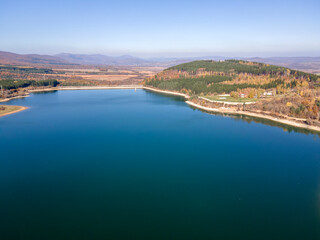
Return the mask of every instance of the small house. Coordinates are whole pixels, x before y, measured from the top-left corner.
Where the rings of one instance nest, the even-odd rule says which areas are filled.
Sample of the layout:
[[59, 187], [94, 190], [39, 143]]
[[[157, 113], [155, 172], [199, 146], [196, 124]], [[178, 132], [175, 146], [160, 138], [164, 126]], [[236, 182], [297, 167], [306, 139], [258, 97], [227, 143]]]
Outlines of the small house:
[[272, 96], [273, 95], [272, 91], [267, 91], [269, 92], [264, 92], [263, 95], [266, 96]]

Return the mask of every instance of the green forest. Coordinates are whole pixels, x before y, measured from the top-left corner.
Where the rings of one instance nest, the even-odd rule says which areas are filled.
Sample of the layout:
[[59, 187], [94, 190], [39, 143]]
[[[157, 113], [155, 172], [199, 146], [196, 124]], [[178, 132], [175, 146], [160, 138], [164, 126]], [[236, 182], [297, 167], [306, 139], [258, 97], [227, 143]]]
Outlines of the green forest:
[[4, 65], [0, 65], [0, 72], [3, 71], [5, 71], [17, 73], [35, 73], [46, 74], [50, 74], [54, 73], [52, 69], [47, 68], [43, 68], [25, 67], [18, 66]]
[[[262, 85], [254, 84], [246, 84], [248, 83], [240, 84], [234, 84], [230, 85], [224, 84], [219, 84], [219, 82], [226, 81], [232, 81], [231, 77], [211, 76], [213, 77], [197, 78], [183, 78], [167, 80], [157, 80], [157, 79], [147, 82], [146, 85], [154, 87], [165, 90], [178, 91], [182, 91], [183, 89], [190, 90], [195, 94], [199, 94], [201, 93], [205, 94], [212, 93], [229, 93], [233, 91], [237, 91], [237, 89], [254, 88], [258, 89], [259, 88], [266, 89], [273, 88], [280, 84], [283, 84], [283, 82], [279, 80], [266, 84]], [[211, 84], [208, 86], [209, 79], [211, 79], [214, 84]], [[219, 81], [215, 81], [217, 77], [218, 77]], [[229, 78], [228, 79], [223, 80], [223, 78]]]
[[204, 69], [205, 71], [212, 72], [235, 73], [245, 73], [257, 75], [269, 75], [273, 76], [280, 75], [286, 75], [288, 70], [292, 71], [296, 77], [304, 77], [308, 78], [312, 81], [316, 81], [319, 77], [316, 75], [294, 70], [294, 71], [287, 68], [273, 65], [269, 65], [261, 63], [253, 62], [249, 62], [238, 60], [234, 60], [218, 61], [220, 62], [209, 60], [202, 61], [195, 61], [183, 64], [178, 65], [167, 69], [168, 70], [172, 70], [185, 71], [191, 74], [195, 74], [199, 69]]
[[[304, 80], [315, 85], [318, 78], [317, 75], [302, 72], [288, 69], [288, 68], [260, 63], [250, 62], [235, 60], [229, 60], [217, 62], [209, 60], [211, 61], [196, 61], [179, 65], [169, 68], [152, 78], [146, 80], [144, 85], [154, 87], [165, 90], [177, 91], [181, 91], [185, 90], [196, 95], [201, 94], [210, 94], [215, 93], [219, 94], [224, 93], [230, 93], [237, 90], [250, 88], [259, 89], [266, 89], [277, 88], [277, 86], [289, 89], [295, 87], [298, 80]], [[257, 76], [261, 76], [266, 79], [271, 79], [270, 81], [261, 84], [257, 81], [248, 81], [244, 83], [224, 84], [228, 81], [232, 81], [237, 78], [240, 74], [245, 74], [254, 78]], [[201, 76], [201, 72], [213, 73], [215, 74], [208, 76]], [[286, 82], [282, 80], [286, 78]]]
[[2, 85], [2, 88], [7, 90], [14, 89], [23, 88], [31, 86], [35, 87], [46, 86], [50, 86], [55, 87], [60, 83], [56, 80], [53, 80], [49, 79], [47, 80], [41, 80], [37, 81], [31, 80], [0, 80], [0, 88]]

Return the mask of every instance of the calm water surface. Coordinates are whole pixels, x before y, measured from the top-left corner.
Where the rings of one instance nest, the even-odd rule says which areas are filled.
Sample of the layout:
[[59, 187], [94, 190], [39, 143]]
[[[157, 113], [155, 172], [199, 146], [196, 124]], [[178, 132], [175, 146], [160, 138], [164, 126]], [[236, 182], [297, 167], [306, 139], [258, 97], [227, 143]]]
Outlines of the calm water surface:
[[246, 239], [309, 239], [320, 239], [320, 136], [306, 132], [287, 131], [281, 128], [251, 121], [207, 114], [191, 108], [180, 99], [138, 90], [92, 90], [88, 91], [62, 91], [50, 93], [34, 94], [28, 98], [11, 101], [6, 104], [27, 106], [31, 108], [20, 113], [0, 118], [0, 239]]

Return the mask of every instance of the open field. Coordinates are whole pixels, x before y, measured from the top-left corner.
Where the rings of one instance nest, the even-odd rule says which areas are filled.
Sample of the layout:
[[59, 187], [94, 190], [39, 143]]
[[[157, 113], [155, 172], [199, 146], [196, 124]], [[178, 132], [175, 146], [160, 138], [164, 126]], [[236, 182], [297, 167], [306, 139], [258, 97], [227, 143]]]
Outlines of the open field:
[[53, 69], [56, 73], [50, 76], [45, 77], [52, 77], [61, 81], [62, 85], [66, 86], [71, 85], [71, 86], [78, 85], [87, 85], [91, 86], [108, 85], [117, 85], [140, 84], [145, 78], [150, 77], [163, 70], [163, 68], [155, 67], [97, 67], [93, 68], [59, 69]]
[[221, 96], [217, 95], [219, 96], [205, 96], [204, 98], [214, 101], [225, 102], [234, 102], [241, 103], [250, 102], [254, 102], [258, 101], [258, 99], [246, 98], [236, 98], [229, 96]]
[[163, 70], [163, 67], [142, 67], [120, 66], [100, 66], [78, 65], [61, 66], [57, 65], [44, 68], [40, 66], [38, 67], [2, 65], [0, 67], [0, 79], [5, 80], [32, 80], [37, 81], [49, 79], [54, 79], [59, 81], [62, 86], [89, 86], [112, 85], [123, 85], [134, 84], [132, 85], [140, 84], [145, 78], [150, 77]]

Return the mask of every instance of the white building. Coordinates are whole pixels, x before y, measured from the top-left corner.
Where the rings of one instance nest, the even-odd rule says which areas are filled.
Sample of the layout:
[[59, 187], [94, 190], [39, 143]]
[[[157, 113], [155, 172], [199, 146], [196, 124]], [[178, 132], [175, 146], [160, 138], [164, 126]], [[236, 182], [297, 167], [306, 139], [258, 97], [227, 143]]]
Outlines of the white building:
[[273, 95], [272, 91], [268, 91], [270, 92], [264, 92], [263, 95], [266, 96], [272, 96]]

